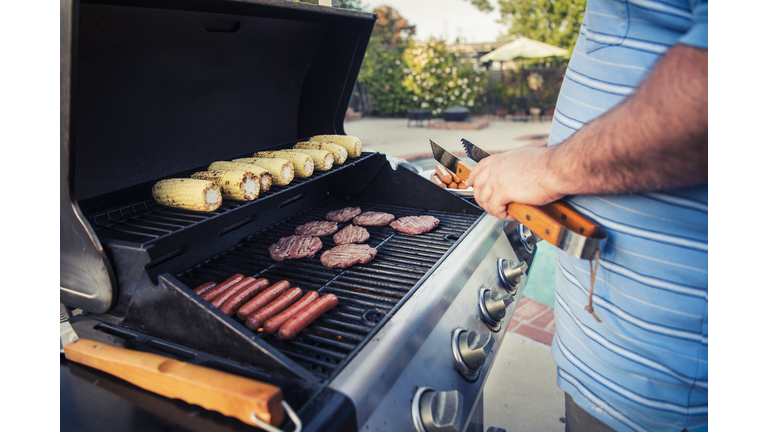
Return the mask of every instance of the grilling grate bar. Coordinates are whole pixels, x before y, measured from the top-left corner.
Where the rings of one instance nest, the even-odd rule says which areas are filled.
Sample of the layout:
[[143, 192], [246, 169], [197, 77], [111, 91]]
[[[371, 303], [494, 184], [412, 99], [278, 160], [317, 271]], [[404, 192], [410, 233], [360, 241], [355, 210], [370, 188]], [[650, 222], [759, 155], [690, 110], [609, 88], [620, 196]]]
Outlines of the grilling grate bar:
[[[284, 279], [305, 290], [317, 290], [320, 294], [333, 293], [339, 298], [339, 305], [321, 317], [291, 341], [283, 341], [275, 336], [257, 332], [256, 336], [265, 340], [278, 350], [321, 378], [330, 378], [335, 375], [395, 308], [417, 287], [422, 279], [430, 270], [453, 246], [456, 240], [478, 219], [478, 215], [444, 212], [376, 204], [329, 199], [244, 239], [230, 249], [177, 275], [178, 279], [193, 288], [208, 281], [221, 282], [235, 273], [267, 278], [273, 283]], [[321, 239], [324, 248], [313, 258], [275, 262], [266, 250], [281, 237], [293, 235], [295, 227], [316, 220], [324, 220], [329, 211], [357, 205], [363, 211], [378, 211], [390, 213], [398, 217], [428, 214], [437, 217], [441, 222], [433, 232], [415, 236], [397, 232], [389, 227], [367, 227], [370, 234], [369, 245], [377, 248], [377, 255], [370, 263], [343, 269], [328, 269], [319, 262], [321, 252], [335, 246], [330, 235]], [[340, 229], [347, 224], [338, 224]]]

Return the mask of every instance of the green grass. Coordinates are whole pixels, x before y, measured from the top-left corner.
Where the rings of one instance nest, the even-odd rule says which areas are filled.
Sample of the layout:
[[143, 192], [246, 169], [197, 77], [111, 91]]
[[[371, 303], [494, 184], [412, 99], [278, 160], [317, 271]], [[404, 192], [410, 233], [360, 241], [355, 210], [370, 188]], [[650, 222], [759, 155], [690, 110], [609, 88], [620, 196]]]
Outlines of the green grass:
[[537, 248], [529, 275], [527, 283], [523, 291], [524, 295], [532, 299], [553, 307], [555, 300], [555, 267], [556, 263], [555, 252], [556, 248], [545, 241], [542, 241], [536, 244]]

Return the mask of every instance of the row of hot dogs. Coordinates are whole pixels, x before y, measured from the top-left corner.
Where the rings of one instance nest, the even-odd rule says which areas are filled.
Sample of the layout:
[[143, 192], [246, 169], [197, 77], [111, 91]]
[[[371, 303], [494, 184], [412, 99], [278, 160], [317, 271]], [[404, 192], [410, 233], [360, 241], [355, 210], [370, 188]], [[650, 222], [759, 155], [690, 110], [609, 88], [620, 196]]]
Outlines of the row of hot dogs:
[[271, 285], [267, 279], [261, 278], [245, 277], [241, 274], [236, 274], [221, 283], [207, 282], [194, 289], [197, 294], [227, 315], [234, 316], [245, 323], [246, 327], [255, 332], [261, 328], [267, 334], [275, 334], [283, 340], [291, 339], [320, 316], [338, 304], [338, 298], [333, 294], [327, 294], [321, 297], [317, 291], [309, 291], [305, 293], [298, 287], [292, 287], [286, 279]]

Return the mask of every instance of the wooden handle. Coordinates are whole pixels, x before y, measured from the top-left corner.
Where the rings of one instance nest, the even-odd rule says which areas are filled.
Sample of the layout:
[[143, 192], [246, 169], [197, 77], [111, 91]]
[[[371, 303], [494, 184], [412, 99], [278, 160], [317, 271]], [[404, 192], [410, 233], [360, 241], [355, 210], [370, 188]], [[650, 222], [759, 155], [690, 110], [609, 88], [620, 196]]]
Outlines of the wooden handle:
[[460, 178], [462, 181], [466, 181], [469, 176], [471, 172], [472, 167], [464, 162], [462, 161], [458, 161], [457, 163], [457, 167], [456, 176]]
[[592, 237], [595, 232], [597, 225], [562, 201], [557, 201], [543, 206], [538, 207], [549, 215], [549, 216], [563, 224], [568, 229], [578, 234], [588, 237]]
[[285, 419], [285, 411], [282, 405], [283, 396], [280, 388], [272, 385], [180, 361], [154, 354], [120, 348], [85, 339], [80, 339], [67, 344], [64, 349], [67, 359], [111, 374], [149, 391], [171, 398], [179, 399], [236, 418], [248, 424], [254, 425], [250, 418], [252, 411], [260, 419], [275, 426], [281, 425]]
[[538, 236], [553, 245], [558, 246], [559, 240], [564, 226], [554, 219], [545, 212], [535, 206], [516, 203], [510, 203], [507, 208], [507, 213], [513, 217], [528, 228]]

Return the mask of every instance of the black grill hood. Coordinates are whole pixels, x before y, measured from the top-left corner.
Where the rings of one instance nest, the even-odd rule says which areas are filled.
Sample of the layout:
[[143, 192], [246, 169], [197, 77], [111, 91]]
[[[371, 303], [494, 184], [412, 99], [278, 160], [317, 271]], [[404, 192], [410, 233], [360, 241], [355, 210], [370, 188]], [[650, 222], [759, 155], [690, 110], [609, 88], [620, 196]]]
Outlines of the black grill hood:
[[129, 194], [138, 187], [203, 167], [215, 160], [226, 160], [266, 148], [280, 147], [319, 134], [342, 134], [345, 114], [376, 18], [374, 14], [287, 1], [196, 1], [83, 1], [61, 0], [61, 222], [61, 302], [95, 312], [105, 312], [115, 305], [115, 270], [80, 206], [97, 208], [108, 197]]

